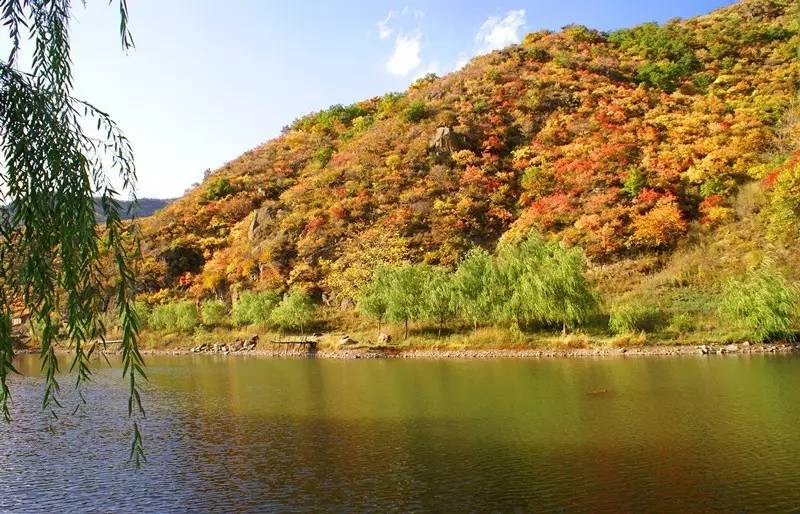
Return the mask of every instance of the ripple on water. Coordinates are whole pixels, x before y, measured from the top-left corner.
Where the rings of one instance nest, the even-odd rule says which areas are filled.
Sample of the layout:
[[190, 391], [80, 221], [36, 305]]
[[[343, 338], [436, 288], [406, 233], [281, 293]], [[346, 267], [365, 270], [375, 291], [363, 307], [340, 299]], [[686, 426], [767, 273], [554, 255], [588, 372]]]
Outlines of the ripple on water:
[[[117, 369], [98, 371], [95, 383], [85, 392], [89, 404], [75, 415], [51, 420], [35, 407], [42, 390], [38, 377], [14, 378], [14, 424], [0, 427], [0, 511], [119, 512], [404, 511], [626, 511], [791, 510], [800, 507], [800, 438], [797, 431], [800, 410], [791, 393], [800, 387], [800, 360], [792, 357], [718, 360], [667, 359], [626, 361], [344, 362], [177, 358], [153, 358], [146, 398], [148, 417], [144, 424], [148, 464], [134, 473], [126, 462], [131, 427], [125, 415], [125, 391]], [[73, 406], [77, 398], [64, 387], [64, 405]], [[586, 393], [598, 390], [614, 391], [600, 396]]]

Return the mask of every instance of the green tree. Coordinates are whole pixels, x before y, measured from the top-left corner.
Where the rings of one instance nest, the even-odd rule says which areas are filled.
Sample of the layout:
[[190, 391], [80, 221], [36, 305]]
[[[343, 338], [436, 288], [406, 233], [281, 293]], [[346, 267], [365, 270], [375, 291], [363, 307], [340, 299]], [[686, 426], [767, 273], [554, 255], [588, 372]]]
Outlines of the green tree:
[[203, 324], [209, 327], [219, 326], [224, 324], [227, 319], [227, 307], [225, 303], [217, 300], [208, 300], [201, 303], [200, 315]]
[[555, 243], [547, 245], [548, 257], [544, 262], [541, 270], [544, 307], [543, 312], [543, 320], [549, 323], [561, 323], [563, 335], [570, 326], [584, 323], [597, 309], [598, 304], [596, 295], [591, 284], [583, 273], [585, 262], [583, 251], [577, 247], [566, 249]]
[[623, 185], [623, 191], [631, 197], [636, 197], [639, 193], [646, 185], [646, 175], [637, 167], [630, 167], [627, 171]]
[[305, 327], [314, 320], [315, 311], [315, 307], [311, 299], [307, 293], [299, 289], [293, 289], [284, 295], [281, 301], [272, 311], [270, 318], [272, 324], [282, 329], [299, 330], [303, 335]]
[[196, 304], [186, 300], [159, 305], [153, 308], [150, 318], [150, 325], [153, 329], [171, 333], [175, 332], [190, 333], [196, 328], [200, 320], [198, 314]]
[[389, 292], [391, 288], [391, 268], [384, 266], [380, 266], [373, 273], [372, 280], [361, 289], [357, 301], [357, 310], [364, 315], [375, 318], [378, 323], [378, 333], [381, 334], [382, 324], [389, 307]]
[[425, 271], [423, 286], [423, 292], [421, 310], [422, 316], [428, 319], [432, 319], [437, 322], [439, 335], [441, 335], [442, 328], [446, 322], [454, 313], [455, 294], [453, 284], [453, 276], [445, 270], [440, 268], [431, 268]]
[[232, 311], [232, 319], [235, 324], [240, 326], [256, 324], [265, 327], [269, 324], [270, 317], [273, 309], [277, 306], [281, 299], [280, 295], [274, 291], [269, 291], [255, 292], [245, 291], [240, 294], [238, 298], [234, 301]]
[[234, 191], [229, 179], [224, 177], [219, 177], [210, 182], [205, 194], [205, 198], [212, 201], [221, 199], [233, 193]]
[[748, 331], [753, 338], [760, 342], [775, 338], [793, 339], [792, 327], [797, 315], [800, 302], [800, 292], [795, 284], [790, 283], [781, 272], [767, 263], [749, 270], [742, 279], [731, 279], [725, 284], [720, 301], [719, 313], [732, 324]]
[[[133, 419], [132, 461], [137, 465], [144, 456], [136, 417], [142, 413], [139, 385], [144, 378], [144, 362], [137, 345], [139, 324], [134, 307], [134, 274], [131, 261], [139, 252], [134, 226], [123, 225], [120, 193], [134, 198], [136, 178], [132, 149], [126, 137], [107, 114], [85, 101], [74, 97], [70, 35], [71, 6], [69, 0], [37, 1], [2, 1], [0, 19], [7, 32], [10, 52], [6, 61], [0, 63], [0, 148], [3, 164], [0, 174], [0, 204], [11, 207], [0, 212], [0, 411], [6, 420], [10, 420], [8, 374], [15, 372], [10, 319], [19, 305], [24, 305], [36, 319], [44, 320], [40, 352], [45, 382], [43, 408], [53, 411], [59, 404], [58, 361], [52, 346], [59, 331], [54, 319], [65, 318], [65, 332], [75, 352], [71, 368], [76, 371], [76, 388], [81, 388], [91, 377], [86, 341], [102, 334], [102, 313], [110, 305], [99, 293], [110, 275], [102, 272], [101, 260], [108, 254], [114, 267], [114, 301], [110, 303], [121, 319], [123, 372], [129, 383], [129, 414]], [[119, 0], [120, 30], [123, 49], [131, 48], [126, 0]], [[22, 48], [27, 40], [33, 45], [29, 67], [21, 62]], [[94, 197], [99, 197], [100, 218], [106, 220], [99, 230]], [[112, 173], [119, 176], [119, 191], [109, 178]]]
[[566, 333], [568, 326], [585, 321], [596, 309], [596, 298], [590, 284], [583, 274], [584, 256], [579, 248], [565, 249], [555, 242], [548, 243], [535, 233], [531, 234], [519, 244], [502, 244], [497, 253], [496, 273], [494, 277], [494, 310], [498, 318], [510, 321], [518, 328], [527, 323], [538, 322], [551, 324], [556, 323], [562, 325], [562, 332]]
[[483, 249], [477, 248], [468, 252], [458, 265], [453, 277], [453, 293], [454, 307], [460, 316], [473, 324], [473, 329], [477, 330], [479, 322], [488, 320], [494, 308], [493, 292], [495, 271], [490, 254]]
[[421, 313], [425, 273], [424, 267], [420, 265], [405, 264], [391, 270], [389, 281], [387, 312], [387, 318], [396, 322], [402, 322], [404, 326], [404, 338], [408, 338], [408, 324], [410, 320], [417, 319]]

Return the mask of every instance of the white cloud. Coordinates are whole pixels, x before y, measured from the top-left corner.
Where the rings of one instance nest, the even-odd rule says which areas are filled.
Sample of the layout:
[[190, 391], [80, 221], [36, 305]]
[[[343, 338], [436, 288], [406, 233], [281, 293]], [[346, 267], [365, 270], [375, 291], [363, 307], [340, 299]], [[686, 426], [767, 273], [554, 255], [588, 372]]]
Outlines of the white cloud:
[[421, 78], [428, 74], [433, 73], [438, 75], [442, 73], [442, 69], [438, 61], [432, 61], [424, 66], [418, 69], [415, 74], [413, 80], [416, 80]]
[[525, 10], [514, 10], [508, 12], [502, 19], [494, 16], [488, 18], [481, 26], [475, 39], [481, 47], [481, 51], [489, 51], [502, 48], [520, 41], [520, 30], [524, 28], [526, 21], [525, 14]]
[[391, 36], [394, 31], [389, 25], [390, 21], [396, 16], [396, 11], [390, 11], [384, 19], [377, 22], [378, 34], [380, 39], [386, 39]]
[[472, 57], [469, 53], [465, 52], [460, 52], [456, 60], [455, 66], [454, 70], [458, 70], [462, 68], [469, 62]]
[[386, 68], [390, 73], [401, 76], [407, 75], [421, 64], [420, 54], [422, 37], [421, 32], [411, 36], [398, 35], [395, 41], [393, 53], [386, 64]]

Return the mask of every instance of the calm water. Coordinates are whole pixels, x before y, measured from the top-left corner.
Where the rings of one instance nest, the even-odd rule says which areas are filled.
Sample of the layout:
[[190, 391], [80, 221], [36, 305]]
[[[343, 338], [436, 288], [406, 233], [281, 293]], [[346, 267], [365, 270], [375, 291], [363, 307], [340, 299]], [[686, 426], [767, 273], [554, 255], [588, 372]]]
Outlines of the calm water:
[[[0, 427], [0, 511], [36, 512], [385, 511], [787, 511], [800, 509], [800, 359], [792, 357], [751, 357], [517, 361], [340, 361], [197, 357], [149, 357], [148, 418], [144, 428], [149, 463], [137, 473], [126, 463], [129, 435], [119, 368], [99, 370], [87, 395], [89, 406], [73, 416], [68, 411], [54, 422], [40, 412], [41, 385], [36, 358], [26, 357], [19, 364], [28, 376], [15, 378], [14, 424]], [[74, 404], [65, 385], [65, 404]]]

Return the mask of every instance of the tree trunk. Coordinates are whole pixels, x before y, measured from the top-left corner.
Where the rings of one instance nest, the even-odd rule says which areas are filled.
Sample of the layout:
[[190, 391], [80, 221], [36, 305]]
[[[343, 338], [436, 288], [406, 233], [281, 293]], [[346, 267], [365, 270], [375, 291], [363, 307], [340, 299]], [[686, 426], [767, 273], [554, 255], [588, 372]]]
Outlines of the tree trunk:
[[566, 336], [567, 334], [567, 324], [566, 320], [563, 320], [562, 323], [562, 336]]
[[407, 339], [408, 335], [408, 318], [405, 318], [404, 321], [404, 339]]

